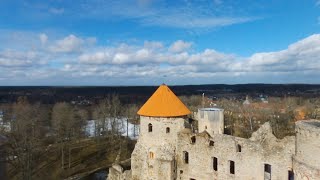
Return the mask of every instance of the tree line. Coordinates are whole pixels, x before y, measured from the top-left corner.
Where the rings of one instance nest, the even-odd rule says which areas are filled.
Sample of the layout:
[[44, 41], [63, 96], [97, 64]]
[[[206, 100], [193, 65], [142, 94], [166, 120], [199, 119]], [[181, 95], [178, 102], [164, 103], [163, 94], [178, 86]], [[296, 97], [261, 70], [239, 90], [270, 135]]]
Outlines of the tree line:
[[[67, 148], [70, 152], [70, 143], [83, 141], [88, 138], [86, 131], [86, 125], [90, 117], [95, 120], [95, 125], [94, 129], [95, 133], [94, 140], [97, 144], [102, 143], [106, 138], [114, 144], [119, 143], [123, 129], [121, 118], [125, 118], [127, 123], [138, 123], [136, 112], [139, 107], [135, 104], [123, 104], [117, 95], [110, 95], [97, 104], [90, 107], [83, 107], [74, 105], [64, 102], [59, 102], [53, 105], [37, 103], [31, 103], [24, 97], [19, 97], [16, 103], [8, 104], [2, 104], [0, 107], [4, 114], [3, 121], [10, 124], [10, 130], [4, 128], [0, 129], [0, 133], [8, 137], [6, 149], [7, 154], [8, 170], [9, 174], [14, 174], [19, 179], [31, 180], [42, 162], [43, 157], [50, 146], [55, 145], [58, 153], [59, 161], [61, 161], [61, 168], [64, 169], [67, 161], [66, 157], [68, 153]], [[104, 149], [97, 149], [98, 152]]]

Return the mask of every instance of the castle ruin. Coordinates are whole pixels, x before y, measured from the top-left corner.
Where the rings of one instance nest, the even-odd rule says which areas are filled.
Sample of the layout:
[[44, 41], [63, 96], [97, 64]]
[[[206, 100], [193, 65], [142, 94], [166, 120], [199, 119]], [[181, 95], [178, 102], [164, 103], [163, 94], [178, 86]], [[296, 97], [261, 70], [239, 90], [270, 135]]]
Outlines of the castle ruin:
[[196, 114], [196, 119], [198, 122], [198, 131], [194, 131], [187, 115], [191, 113], [188, 109], [170, 89], [165, 85], [161, 85], [137, 113], [140, 115], [140, 135], [131, 157], [131, 170], [124, 171], [120, 165], [115, 163], [109, 170], [108, 180], [209, 180], [213, 179], [220, 180], [230, 179], [249, 180], [261, 179], [266, 180], [315, 180], [320, 179], [320, 157], [318, 154], [320, 151], [320, 121], [314, 120], [302, 121], [296, 122], [296, 135], [286, 137], [282, 139], [277, 139], [273, 134], [269, 123], [265, 123], [257, 131], [253, 133], [251, 138], [247, 139], [224, 134], [224, 128], [223, 109], [215, 108], [200, 108]]

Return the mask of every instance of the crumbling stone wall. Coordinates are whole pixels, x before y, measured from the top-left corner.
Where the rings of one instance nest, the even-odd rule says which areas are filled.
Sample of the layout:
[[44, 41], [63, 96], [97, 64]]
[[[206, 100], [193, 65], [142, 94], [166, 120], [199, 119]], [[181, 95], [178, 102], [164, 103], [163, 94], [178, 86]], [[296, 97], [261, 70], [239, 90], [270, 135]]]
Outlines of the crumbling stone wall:
[[319, 154], [320, 150], [320, 121], [314, 120], [307, 121], [301, 121], [296, 123], [296, 151], [295, 155], [293, 159], [293, 165], [295, 174], [297, 180], [304, 179], [320, 179], [320, 158]]
[[[294, 171], [294, 178], [298, 180], [303, 179], [319, 179], [320, 175], [320, 156], [317, 155], [320, 151], [320, 121], [313, 120], [296, 123], [296, 137], [290, 136], [278, 140], [273, 134], [269, 123], [265, 123], [259, 130], [253, 133], [251, 139], [246, 139], [223, 134], [215, 134], [211, 135], [205, 131], [200, 133], [194, 133], [189, 129], [183, 128], [184, 118], [171, 119], [159, 118], [145, 118], [141, 124], [141, 134], [132, 154], [131, 171], [123, 171], [118, 167], [114, 167], [110, 169], [109, 179], [116, 180], [122, 180], [129, 179], [130, 173], [133, 180], [150, 180], [177, 179], [190, 180], [191, 178], [199, 180], [212, 179], [220, 180], [229, 179], [245, 180], [266, 179], [270, 178], [273, 180], [289, 179], [289, 172]], [[148, 132], [148, 123], [152, 122], [153, 128], [152, 134]], [[234, 161], [234, 173], [230, 173], [230, 162]], [[213, 158], [217, 158], [217, 170], [214, 169]], [[185, 160], [184, 152], [188, 152], [188, 164]], [[170, 127], [170, 134], [166, 134], [166, 127]], [[150, 152], [154, 152], [154, 157], [150, 158]]]
[[[231, 179], [241, 179], [245, 180], [256, 179], [264, 179], [264, 165], [267, 164], [271, 165], [271, 178], [280, 180], [284, 179], [288, 179], [288, 170], [292, 169], [292, 156], [294, 153], [294, 137], [287, 137], [281, 140], [276, 139], [272, 134], [270, 125], [266, 123], [255, 133], [251, 139], [247, 139], [221, 134], [215, 134], [212, 138], [208, 133], [204, 132], [198, 134], [186, 133], [186, 131], [179, 133], [179, 137], [177, 153], [177, 165], [178, 179]], [[235, 163], [235, 170], [234, 174], [230, 174], [230, 160]], [[218, 159], [217, 172], [213, 168], [213, 156]], [[184, 152], [189, 152], [189, 161], [187, 165], [184, 161]], [[196, 136], [196, 142], [192, 144], [191, 137]], [[210, 141], [214, 142], [214, 146], [210, 146]], [[241, 152], [239, 152], [239, 145], [241, 146]]]
[[114, 164], [113, 166], [109, 168], [108, 180], [131, 180], [131, 170], [124, 171], [122, 167], [118, 164]]

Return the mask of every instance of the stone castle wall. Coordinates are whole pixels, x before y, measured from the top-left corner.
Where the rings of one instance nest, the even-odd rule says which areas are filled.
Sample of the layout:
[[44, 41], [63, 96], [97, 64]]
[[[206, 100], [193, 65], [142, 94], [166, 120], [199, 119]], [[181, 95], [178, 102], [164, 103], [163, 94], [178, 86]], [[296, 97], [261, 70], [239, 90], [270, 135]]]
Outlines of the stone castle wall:
[[[278, 139], [273, 135], [269, 123], [264, 124], [258, 131], [254, 132], [250, 139], [246, 139], [223, 134], [214, 134], [212, 135], [205, 131], [198, 133], [191, 132], [191, 130], [184, 127], [185, 120], [182, 118], [157, 118], [141, 117], [140, 136], [131, 157], [131, 171], [113, 171], [118, 168], [112, 168], [114, 176], [109, 176], [109, 180], [116, 176], [119, 180], [130, 179], [128, 174], [131, 174], [131, 179], [138, 180], [171, 180], [178, 179], [187, 180], [194, 179], [198, 180], [213, 179], [217, 180], [228, 179], [246, 180], [255, 179], [271, 179], [275, 180], [290, 179], [289, 176], [294, 174], [294, 179], [320, 179], [320, 156], [318, 156], [320, 149], [320, 121], [309, 120], [311, 121], [296, 122], [296, 136], [290, 136], [282, 139]], [[234, 173], [231, 173], [230, 161], [234, 161]], [[149, 132], [148, 126], [150, 122], [152, 125], [152, 132]], [[186, 163], [185, 152], [188, 152], [188, 162]], [[216, 170], [214, 166], [214, 158], [217, 159]], [[170, 128], [170, 132], [165, 131], [168, 126]], [[151, 151], [153, 155], [150, 157]]]
[[[272, 135], [270, 126], [267, 123], [262, 131], [251, 139], [247, 139], [221, 134], [216, 134], [212, 137], [205, 133], [196, 134], [188, 133], [180, 133], [179, 137], [177, 153], [177, 165], [178, 179], [231, 179], [241, 179], [245, 180], [256, 179], [264, 179], [264, 165], [267, 164], [271, 165], [271, 178], [280, 180], [284, 179], [288, 179], [288, 170], [292, 170], [292, 160], [291, 158], [294, 153], [294, 137], [288, 137], [282, 140], [278, 140]], [[230, 174], [230, 161], [234, 161], [234, 174]], [[184, 154], [187, 151], [189, 155], [189, 160], [188, 164], [185, 163]], [[213, 165], [213, 157], [217, 158], [217, 170], [214, 170]], [[191, 137], [196, 136], [196, 142], [192, 144]]]
[[[178, 135], [177, 137], [178, 132], [185, 128], [184, 123], [185, 119], [183, 118], [169, 118], [151, 117], [147, 117], [141, 116], [140, 119], [140, 133], [138, 141], [141, 143], [145, 144], [146, 146], [151, 147], [157, 146], [161, 144], [173, 144], [175, 147], [177, 140]], [[152, 126], [152, 132], [148, 132], [149, 130], [149, 124], [153, 125]], [[167, 128], [169, 128], [169, 133], [167, 132]]]
[[[141, 180], [159, 180], [166, 179], [170, 180], [175, 178], [175, 160], [174, 160], [177, 142], [178, 140], [178, 132], [185, 128], [184, 126], [185, 120], [184, 118], [168, 118], [146, 117], [141, 116], [140, 135], [138, 141], [132, 154], [132, 179]], [[152, 132], [149, 132], [150, 125], [152, 125]]]
[[293, 163], [294, 169], [297, 179], [320, 179], [320, 156], [318, 155], [320, 151], [320, 121], [311, 120], [309, 121], [301, 121], [296, 123], [296, 153], [293, 159]]

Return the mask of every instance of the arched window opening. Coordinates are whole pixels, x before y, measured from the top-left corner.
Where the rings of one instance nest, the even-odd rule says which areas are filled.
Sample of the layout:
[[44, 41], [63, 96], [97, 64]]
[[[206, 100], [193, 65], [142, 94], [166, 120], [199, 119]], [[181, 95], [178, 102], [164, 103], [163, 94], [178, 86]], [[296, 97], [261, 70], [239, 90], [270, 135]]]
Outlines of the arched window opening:
[[170, 128], [168, 126], [166, 129], [166, 133], [170, 133]]
[[194, 136], [191, 137], [191, 142], [192, 144], [196, 143], [196, 137]]
[[207, 126], [205, 126], [205, 131], [207, 128]]
[[154, 159], [154, 153], [153, 152], [149, 152], [149, 157], [150, 159]]
[[241, 145], [238, 144], [237, 147], [237, 152], [241, 152]]
[[214, 146], [214, 141], [210, 140], [209, 142], [209, 146]]
[[189, 153], [186, 151], [183, 152], [184, 156], [184, 160], [185, 164], [188, 164], [189, 162]]
[[148, 125], [148, 132], [152, 132], [152, 124], [150, 122]]

